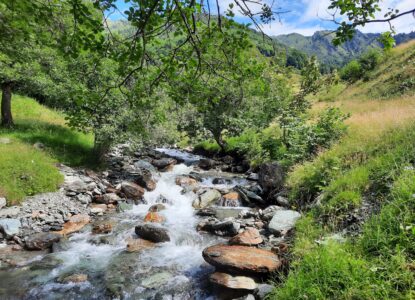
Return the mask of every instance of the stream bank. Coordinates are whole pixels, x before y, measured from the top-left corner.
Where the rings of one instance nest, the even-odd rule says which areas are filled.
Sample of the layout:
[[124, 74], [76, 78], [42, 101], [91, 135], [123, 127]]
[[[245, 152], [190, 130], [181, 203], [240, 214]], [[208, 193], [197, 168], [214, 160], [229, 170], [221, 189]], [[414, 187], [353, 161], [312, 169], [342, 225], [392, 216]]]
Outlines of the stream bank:
[[292, 229], [300, 214], [282, 207], [268, 204], [263, 190], [272, 188], [272, 183], [279, 184], [279, 178], [272, 178], [273, 166], [264, 167], [260, 174], [223, 172], [222, 170], [237, 171], [234, 165], [205, 158], [182, 151], [167, 149], [148, 150], [127, 155], [127, 146], [120, 145], [108, 155], [108, 170], [97, 173], [86, 170], [74, 170], [64, 166], [59, 166], [65, 177], [65, 182], [60, 191], [36, 196], [26, 200], [22, 206], [0, 209], [0, 224], [2, 235], [0, 250], [0, 298], [5, 299], [233, 299], [240, 297], [262, 299], [272, 286], [266, 284], [271, 274], [284, 271], [286, 264], [285, 257]]

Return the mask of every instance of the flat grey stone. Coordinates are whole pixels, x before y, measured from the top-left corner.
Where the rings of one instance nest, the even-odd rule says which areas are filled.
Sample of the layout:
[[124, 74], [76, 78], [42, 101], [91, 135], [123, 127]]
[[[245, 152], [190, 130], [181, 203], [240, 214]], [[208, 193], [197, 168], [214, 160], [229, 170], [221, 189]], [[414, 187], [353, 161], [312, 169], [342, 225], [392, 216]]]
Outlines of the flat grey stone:
[[301, 214], [296, 211], [290, 210], [279, 210], [277, 211], [276, 211], [269, 224], [268, 223], [268, 228], [271, 233], [278, 234], [284, 234], [293, 228], [294, 228], [296, 222], [301, 216]]
[[6, 236], [7, 237], [12, 237], [13, 235], [17, 235], [20, 231], [21, 224], [20, 220], [16, 219], [1, 219], [0, 222], [0, 229]]

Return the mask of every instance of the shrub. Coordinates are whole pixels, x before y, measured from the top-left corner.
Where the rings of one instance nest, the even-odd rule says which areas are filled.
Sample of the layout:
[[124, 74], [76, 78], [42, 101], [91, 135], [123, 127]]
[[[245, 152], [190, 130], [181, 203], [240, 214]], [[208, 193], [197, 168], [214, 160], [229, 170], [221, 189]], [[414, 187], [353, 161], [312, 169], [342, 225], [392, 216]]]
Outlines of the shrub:
[[360, 63], [356, 60], [352, 60], [345, 66], [341, 69], [340, 74], [341, 79], [350, 82], [354, 82], [358, 80], [362, 77], [363, 73], [362, 67]]

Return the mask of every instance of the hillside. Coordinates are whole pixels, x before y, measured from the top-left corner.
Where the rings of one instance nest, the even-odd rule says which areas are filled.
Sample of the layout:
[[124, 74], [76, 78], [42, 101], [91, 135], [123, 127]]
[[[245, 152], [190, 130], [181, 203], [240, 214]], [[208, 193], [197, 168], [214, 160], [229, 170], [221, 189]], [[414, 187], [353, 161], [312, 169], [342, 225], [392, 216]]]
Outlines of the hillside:
[[0, 129], [0, 197], [6, 197], [9, 204], [14, 204], [19, 202], [26, 196], [44, 192], [54, 191], [63, 180], [63, 176], [59, 172], [55, 165], [59, 162], [74, 166], [90, 164], [94, 161], [91, 154], [93, 139], [91, 135], [86, 135], [69, 129], [65, 124], [65, 118], [63, 114], [39, 104], [33, 99], [15, 95], [12, 103], [16, 125], [15, 130]]
[[[286, 35], [280, 35], [275, 37], [276, 40], [285, 45], [304, 52], [309, 55], [316, 55], [323, 64], [330, 66], [338, 67], [342, 66], [352, 59], [359, 56], [370, 48], [379, 47], [381, 46], [377, 40], [381, 34], [364, 33], [357, 31], [353, 39], [337, 47], [332, 44], [333, 34], [331, 34], [327, 31], [319, 31], [310, 36], [304, 36], [300, 34], [294, 33]], [[400, 34], [396, 36], [396, 41], [398, 45], [409, 40], [414, 38], [414, 33], [408, 34]]]
[[415, 86], [412, 80], [415, 70], [415, 41], [398, 46], [370, 75], [367, 82], [360, 81], [348, 86], [341, 84], [333, 87], [328, 91], [322, 91], [315, 98], [314, 110], [319, 111], [325, 107], [336, 106], [352, 115], [347, 121], [349, 127], [348, 134], [329, 150], [323, 152], [312, 161], [297, 165], [289, 174], [287, 182], [292, 205], [303, 208], [303, 218], [297, 228], [293, 252], [294, 258], [288, 279], [282, 284], [277, 284], [271, 299], [303, 299], [306, 294], [308, 299], [412, 299], [415, 288], [413, 268], [415, 245], [413, 226], [415, 219], [414, 209], [415, 177], [414, 171], [415, 101]]

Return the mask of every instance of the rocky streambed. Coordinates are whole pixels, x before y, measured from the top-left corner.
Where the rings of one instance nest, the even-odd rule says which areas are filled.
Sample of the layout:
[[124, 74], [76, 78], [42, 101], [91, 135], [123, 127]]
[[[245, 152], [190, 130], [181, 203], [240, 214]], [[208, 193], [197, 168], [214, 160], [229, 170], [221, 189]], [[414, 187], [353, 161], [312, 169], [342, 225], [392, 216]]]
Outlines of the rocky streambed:
[[[291, 232], [300, 214], [269, 202], [264, 196], [267, 190], [275, 189], [281, 182], [278, 166], [272, 164], [264, 165], [258, 173], [246, 172], [243, 167], [234, 164], [229, 157], [220, 161], [208, 159], [178, 150], [160, 149], [125, 155], [125, 146], [118, 146], [108, 157], [108, 170], [97, 173], [60, 166], [66, 181], [59, 192], [39, 195], [27, 199], [20, 207], [0, 207], [0, 299], [258, 299], [263, 299], [272, 287], [267, 284], [270, 277], [284, 270], [286, 264], [285, 257]], [[284, 205], [284, 199], [280, 197], [277, 202]]]

